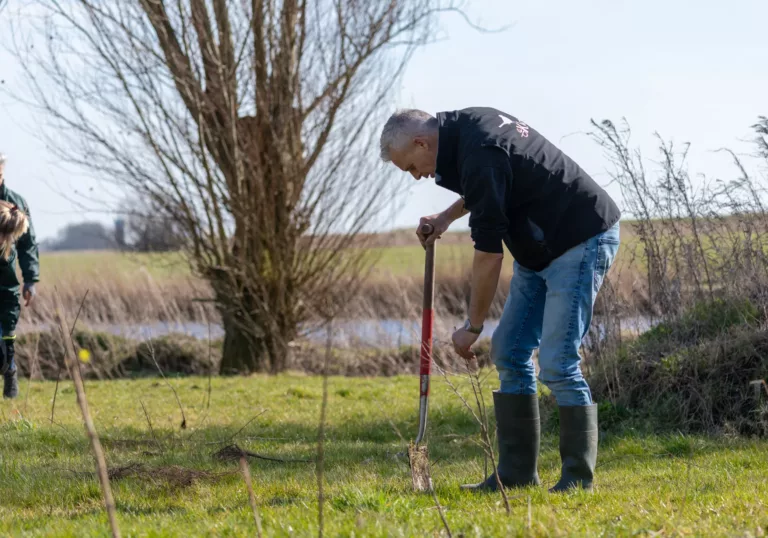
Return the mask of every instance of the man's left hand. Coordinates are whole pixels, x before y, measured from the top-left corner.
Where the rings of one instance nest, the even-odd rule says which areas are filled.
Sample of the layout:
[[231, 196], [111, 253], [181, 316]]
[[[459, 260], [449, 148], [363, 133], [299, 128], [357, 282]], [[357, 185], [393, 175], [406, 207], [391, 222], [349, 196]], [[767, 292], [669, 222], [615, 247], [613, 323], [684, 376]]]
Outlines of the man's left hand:
[[468, 331], [463, 328], [460, 328], [453, 333], [452, 340], [455, 352], [468, 361], [476, 359], [476, 354], [469, 348], [476, 342], [480, 335]]
[[29, 307], [32, 303], [36, 294], [35, 283], [28, 283], [24, 284], [23, 293], [23, 297], [25, 301], [25, 307]]

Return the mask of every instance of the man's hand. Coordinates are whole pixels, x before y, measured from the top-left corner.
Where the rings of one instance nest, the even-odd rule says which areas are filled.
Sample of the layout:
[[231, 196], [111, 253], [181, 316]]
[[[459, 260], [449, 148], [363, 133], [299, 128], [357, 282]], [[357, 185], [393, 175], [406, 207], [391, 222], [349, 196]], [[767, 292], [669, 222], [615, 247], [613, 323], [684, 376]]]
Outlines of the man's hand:
[[36, 293], [35, 283], [25, 283], [23, 290], [23, 297], [25, 301], [25, 307], [29, 307], [32, 303], [37, 292]]
[[[468, 213], [464, 206], [464, 200], [460, 198], [444, 211], [441, 213], [421, 218], [417, 230], [417, 234], [423, 247], [425, 247], [441, 237], [442, 233], [448, 230], [449, 226], [456, 220], [462, 217]], [[421, 228], [423, 224], [428, 224], [432, 225], [434, 229], [433, 233], [428, 236], [424, 236], [421, 232]]]
[[[416, 232], [423, 247], [434, 243], [449, 227], [451, 223], [442, 212], [431, 216], [422, 217]], [[429, 224], [433, 226], [434, 230], [430, 235], [426, 236], [421, 232], [423, 224]]]
[[476, 342], [480, 335], [468, 331], [463, 328], [460, 328], [453, 333], [452, 340], [455, 352], [468, 361], [476, 359], [476, 354], [469, 348]]

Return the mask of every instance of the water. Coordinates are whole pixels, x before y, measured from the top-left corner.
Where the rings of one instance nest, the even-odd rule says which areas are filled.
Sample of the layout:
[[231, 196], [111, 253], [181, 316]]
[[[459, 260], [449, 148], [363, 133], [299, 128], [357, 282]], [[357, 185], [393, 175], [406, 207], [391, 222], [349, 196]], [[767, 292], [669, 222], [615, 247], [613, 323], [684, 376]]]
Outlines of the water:
[[[404, 346], [419, 346], [421, 338], [421, 320], [405, 319], [353, 319], [333, 322], [333, 342], [335, 346], [344, 347], [394, 348]], [[170, 334], [182, 334], [206, 341], [210, 336], [214, 341], [225, 336], [221, 325], [190, 322], [180, 323], [171, 323], [157, 322], [149, 324], [94, 324], [84, 325], [91, 330], [104, 332], [134, 340], [144, 340]], [[463, 324], [463, 320], [458, 319], [436, 319], [434, 330], [434, 338], [437, 343], [448, 343], [453, 330]], [[622, 318], [622, 328], [635, 332], [644, 332], [652, 326], [651, 319], [644, 317]], [[327, 337], [325, 328], [305, 327], [301, 338], [316, 343], [324, 343]], [[480, 338], [490, 337], [498, 325], [498, 320], [487, 320]], [[18, 329], [19, 334], [33, 330], [45, 329], [48, 327], [20, 325]], [[594, 322], [600, 330], [600, 337], [604, 334], [602, 321], [595, 317]]]

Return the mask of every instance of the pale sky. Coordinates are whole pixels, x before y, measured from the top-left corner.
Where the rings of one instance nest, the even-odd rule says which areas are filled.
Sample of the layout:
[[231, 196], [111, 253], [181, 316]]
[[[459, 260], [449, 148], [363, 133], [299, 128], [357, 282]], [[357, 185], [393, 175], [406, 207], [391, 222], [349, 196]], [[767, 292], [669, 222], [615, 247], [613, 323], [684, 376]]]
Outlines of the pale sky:
[[[609, 182], [602, 150], [582, 133], [590, 129], [589, 119], [629, 120], [635, 142], [654, 160], [653, 131], [658, 131], [664, 138], [691, 143], [691, 172], [704, 172], [711, 177], [733, 178], [735, 174], [726, 155], [712, 153], [725, 145], [740, 152], [750, 150], [742, 141], [751, 136], [750, 127], [760, 115], [768, 115], [768, 35], [763, 28], [768, 18], [767, 0], [581, 0], [540, 0], [532, 3], [513, 0], [475, 0], [468, 6], [471, 17], [488, 28], [513, 23], [513, 27], [500, 34], [482, 34], [468, 27], [458, 15], [443, 16], [440, 41], [418, 51], [406, 71], [398, 96], [398, 107], [419, 107], [432, 113], [471, 106], [493, 106], [522, 119], [564, 150], [603, 185]], [[85, 191], [97, 185], [83, 176], [66, 174], [53, 165], [53, 157], [36, 138], [29, 111], [0, 92], [0, 151], [9, 156], [6, 172], [8, 184], [28, 199], [40, 238], [54, 236], [63, 225], [91, 217], [110, 222], [108, 216], [84, 214], [74, 208], [59, 192]], [[420, 216], [440, 211], [454, 201], [456, 196], [425, 180], [410, 189], [405, 207], [391, 223], [391, 228], [415, 227]], [[0, 47], [0, 78], [10, 88], [21, 87], [15, 59]], [[616, 187], [607, 187], [622, 205]], [[6, 27], [0, 22], [0, 42]], [[466, 216], [457, 226], [466, 225]]]

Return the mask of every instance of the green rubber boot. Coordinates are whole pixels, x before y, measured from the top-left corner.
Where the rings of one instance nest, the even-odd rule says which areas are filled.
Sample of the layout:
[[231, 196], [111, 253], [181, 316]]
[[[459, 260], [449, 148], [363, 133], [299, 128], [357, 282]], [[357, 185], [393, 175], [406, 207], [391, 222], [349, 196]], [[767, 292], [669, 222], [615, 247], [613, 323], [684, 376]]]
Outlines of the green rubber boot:
[[[497, 470], [504, 488], [522, 487], [539, 484], [537, 465], [540, 443], [539, 403], [537, 395], [518, 395], [501, 393], [496, 390], [493, 394], [497, 427], [498, 449], [498, 459]], [[493, 473], [479, 484], [462, 485], [461, 489], [484, 492], [494, 492], [498, 490], [497, 474]]]
[[562, 464], [561, 477], [558, 483], [549, 490], [553, 493], [569, 491], [578, 488], [591, 491], [593, 486], [593, 481], [598, 449], [598, 421], [597, 404], [586, 406], [559, 406], [560, 432], [560, 452]]

